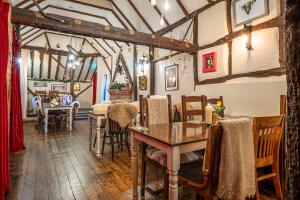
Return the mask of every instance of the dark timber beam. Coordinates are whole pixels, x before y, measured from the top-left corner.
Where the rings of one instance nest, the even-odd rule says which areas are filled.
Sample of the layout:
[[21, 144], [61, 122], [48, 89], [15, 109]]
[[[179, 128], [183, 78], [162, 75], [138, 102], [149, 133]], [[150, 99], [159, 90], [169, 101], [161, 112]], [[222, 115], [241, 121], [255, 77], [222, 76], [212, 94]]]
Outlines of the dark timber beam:
[[[52, 48], [47, 49], [43, 47], [31, 46], [30, 46], [25, 45], [20, 48], [24, 49], [38, 51], [44, 53], [46, 53], [56, 55], [68, 56], [70, 53], [70, 52], [62, 50], [54, 49], [50, 49]], [[85, 53], [77, 52], [79, 53], [79, 57], [83, 58], [92, 57], [102, 57], [102, 54], [98, 53]]]
[[[27, 39], [41, 31], [43, 30], [38, 29], [38, 30], [31, 34], [25, 38], [22, 39], [22, 41], [28, 40]], [[38, 35], [34, 37], [28, 41], [23, 45], [25, 45], [31, 42], [37, 38], [44, 34], [44, 32], [43, 32]]]
[[155, 64], [162, 61], [167, 60], [175, 56], [182, 54], [181, 52], [177, 52], [169, 55], [164, 56], [153, 61], [154, 65]]
[[[156, 11], [161, 18], [162, 13], [159, 8], [155, 5], [153, 7]], [[165, 15], [163, 15], [164, 20], [167, 26], [171, 25], [170, 24], [166, 18], [165, 19]], [[151, 2], [151, 0], [148, 1]]]
[[87, 79], [88, 76], [94, 61], [94, 57], [92, 57], [90, 63], [89, 67], [84, 80], [88, 80]]
[[115, 53], [117, 53], [114, 48], [110, 46], [110, 45], [106, 40], [102, 39], [105, 44]]
[[40, 65], [39, 78], [40, 80], [42, 77], [43, 67], [44, 53], [40, 53], [40, 58], [39, 56], [40, 60]]
[[149, 47], [149, 54], [150, 70], [150, 95], [154, 95], [155, 93], [155, 63], [153, 62], [154, 60], [154, 49], [153, 47]]
[[182, 3], [181, 0], [176, 0], [177, 2], [177, 3], [181, 9], [185, 16], [189, 15], [188, 14], [188, 13], [186, 9]]
[[84, 67], [86, 60], [86, 58], [82, 60], [82, 65], [79, 73], [77, 79], [77, 81], [79, 81]]
[[58, 78], [59, 66], [61, 65], [60, 61], [61, 63], [61, 55], [58, 55], [58, 57], [57, 64], [58, 62], [55, 75], [55, 80], [59, 79]]
[[103, 46], [97, 39], [93, 38], [93, 39], [105, 52], [110, 56], [112, 56], [108, 50], [103, 47]]
[[154, 33], [154, 31], [150, 25], [146, 20], [141, 14], [134, 4], [133, 4], [132, 0], [127, 0], [128, 2], [135, 12], [140, 18], [150, 31], [152, 33]]
[[[233, 30], [232, 25], [232, 15], [231, 10], [232, 4], [232, 0], [228, 0], [226, 1], [227, 17], [226, 15], [227, 25], [228, 33], [231, 34], [232, 34]], [[228, 74], [231, 75], [232, 75], [232, 40], [228, 42]]]
[[52, 61], [52, 56], [53, 55], [49, 54], [48, 65], [48, 74], [47, 78], [50, 79], [51, 75], [51, 71]]
[[138, 63], [137, 58], [137, 47], [135, 44], [133, 47], [133, 81], [134, 87], [133, 100], [136, 101], [137, 101], [138, 90], [137, 79], [137, 68], [138, 66], [137, 61]]
[[32, 0], [24, 0], [14, 6], [15, 7], [19, 7], [29, 2], [30, 1]]
[[48, 46], [48, 48], [51, 48], [51, 46], [48, 36], [47, 32], [44, 32], [45, 36]]
[[[198, 73], [198, 62], [199, 60], [198, 53], [196, 53], [193, 55], [193, 59], [194, 75], [194, 87], [198, 84], [199, 80]], [[193, 28], [193, 43], [196, 45], [198, 45], [198, 29], [199, 31], [198, 24], [198, 14], [197, 14], [194, 19]]]
[[169, 26], [165, 27], [155, 33], [158, 35], [163, 35], [169, 32], [183, 24], [191, 19], [192, 19], [195, 14], [196, 13], [200, 14], [202, 12], [208, 9], [221, 2], [226, 1], [224, 0], [217, 0], [210, 4], [208, 4], [200, 8], [189, 14], [185, 17], [177, 21]]
[[190, 53], [196, 53], [198, 49], [196, 45], [164, 37], [157, 36], [145, 33], [137, 32], [130, 31], [115, 27], [108, 28], [103, 25], [91, 22], [81, 20], [80, 22], [72, 18], [57, 15], [49, 14], [47, 15], [54, 17], [64, 20], [64, 23], [62, 23], [42, 17], [40, 17], [39, 12], [30, 11], [22, 9], [16, 8], [12, 8], [12, 22], [17, 24], [21, 24], [48, 30], [58, 31], [71, 34], [80, 35], [91, 37], [100, 38], [132, 43], [142, 45], [172, 50]]
[[23, 36], [35, 29], [34, 27], [32, 28], [31, 28], [25, 32], [20, 35]]
[[134, 29], [136, 31], [137, 30], [134, 26], [130, 21], [124, 14], [120, 9], [115, 3], [113, 0], [110, 0], [110, 1], [112, 4], [121, 15], [131, 27], [133, 31]]
[[31, 64], [31, 80], [33, 78], [34, 70], [34, 51], [32, 50], [30, 50], [30, 54]]

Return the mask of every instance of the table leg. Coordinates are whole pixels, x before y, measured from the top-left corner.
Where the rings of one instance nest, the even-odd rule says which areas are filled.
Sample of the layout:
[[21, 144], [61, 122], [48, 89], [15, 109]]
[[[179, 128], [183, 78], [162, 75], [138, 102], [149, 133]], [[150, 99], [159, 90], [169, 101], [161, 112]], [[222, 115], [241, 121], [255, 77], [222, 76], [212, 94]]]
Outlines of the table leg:
[[44, 121], [44, 129], [46, 135], [48, 132], [48, 109], [45, 109], [44, 112], [45, 116]]
[[179, 147], [172, 147], [167, 153], [167, 167], [169, 171], [169, 200], [178, 200], [178, 171], [180, 167], [180, 152]]
[[72, 127], [73, 123], [72, 125], [73, 117], [72, 116], [73, 112], [72, 114], [72, 109], [69, 109], [69, 119], [70, 117], [69, 121], [70, 131], [72, 131]]
[[89, 132], [89, 150], [93, 149], [92, 148], [92, 120], [93, 120], [91, 116], [88, 117], [89, 124], [88, 122]]
[[100, 133], [101, 127], [101, 120], [98, 116], [97, 118], [96, 131], [96, 140], [95, 153], [96, 157], [98, 157], [99, 158], [101, 154], [101, 131]]
[[132, 198], [133, 200], [137, 200], [138, 198], [138, 168], [137, 151], [137, 147], [138, 143], [134, 136], [134, 134], [135, 133], [131, 132], [131, 156], [132, 174], [132, 179], [133, 189]]

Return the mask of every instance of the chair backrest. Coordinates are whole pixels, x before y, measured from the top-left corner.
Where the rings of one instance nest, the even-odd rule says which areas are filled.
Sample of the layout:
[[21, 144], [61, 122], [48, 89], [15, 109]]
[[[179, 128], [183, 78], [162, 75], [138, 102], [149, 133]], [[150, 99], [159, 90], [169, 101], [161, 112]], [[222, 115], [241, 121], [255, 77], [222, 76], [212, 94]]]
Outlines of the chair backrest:
[[[220, 98], [215, 98], [207, 99], [207, 103], [210, 104], [215, 105], [219, 102], [217, 101], [221, 101], [223, 106], [224, 106], [223, 97], [223, 96], [218, 97]], [[221, 117], [224, 117], [224, 112], [223, 110]]]
[[71, 104], [73, 100], [73, 97], [70, 95], [64, 95], [63, 98], [63, 103], [67, 105]]
[[284, 114], [279, 116], [263, 117], [255, 117], [253, 120], [253, 131], [254, 143], [254, 147], [256, 162], [256, 166], [257, 168], [272, 165], [272, 164], [277, 162], [279, 158], [279, 154], [280, 142], [283, 129]]
[[[205, 121], [205, 108], [207, 104], [207, 100], [206, 96], [202, 95], [203, 96], [187, 96], [183, 95], [182, 98], [182, 121], [186, 121], [190, 118], [196, 116], [200, 116], [202, 117], [202, 121]], [[190, 103], [198, 103], [202, 105], [200, 105], [201, 109], [197, 108], [196, 109], [192, 109], [188, 110], [187, 107], [187, 105]]]
[[72, 111], [73, 109], [73, 113], [77, 113], [79, 110], [80, 106], [80, 102], [79, 101], [75, 101], [71, 103], [71, 104], [73, 108]]
[[[152, 111], [149, 108], [148, 103], [148, 99], [152, 97], [150, 96], [145, 97], [142, 95], [139, 96], [140, 106], [140, 122], [142, 126], [148, 126], [149, 124], [149, 113]], [[169, 123], [172, 123], [172, 110], [171, 95], [167, 95], [166, 97], [168, 101], [168, 119]]]

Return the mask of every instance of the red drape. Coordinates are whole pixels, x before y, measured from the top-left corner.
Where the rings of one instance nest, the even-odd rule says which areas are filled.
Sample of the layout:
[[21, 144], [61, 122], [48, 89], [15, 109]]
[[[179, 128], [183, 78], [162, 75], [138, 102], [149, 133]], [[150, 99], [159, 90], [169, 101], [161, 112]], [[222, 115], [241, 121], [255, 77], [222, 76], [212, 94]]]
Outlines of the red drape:
[[93, 78], [93, 105], [96, 104], [97, 89], [97, 72], [95, 72]]
[[16, 152], [25, 149], [24, 140], [23, 122], [22, 117], [22, 107], [21, 103], [20, 86], [20, 65], [18, 61], [18, 59], [20, 56], [20, 47], [16, 37], [16, 32], [14, 28], [13, 33], [13, 57], [12, 64], [11, 85], [11, 97], [10, 130], [10, 149], [12, 152]]
[[7, 79], [7, 69], [9, 48], [8, 27], [8, 15], [10, 8], [10, 4], [6, 3], [2, 3], [2, 0], [1, 0], [0, 9], [0, 56], [0, 108], [0, 200], [4, 200], [4, 193], [9, 192], [10, 188], [9, 167], [9, 158], [8, 160], [9, 152], [9, 146], [8, 123], [8, 112]]

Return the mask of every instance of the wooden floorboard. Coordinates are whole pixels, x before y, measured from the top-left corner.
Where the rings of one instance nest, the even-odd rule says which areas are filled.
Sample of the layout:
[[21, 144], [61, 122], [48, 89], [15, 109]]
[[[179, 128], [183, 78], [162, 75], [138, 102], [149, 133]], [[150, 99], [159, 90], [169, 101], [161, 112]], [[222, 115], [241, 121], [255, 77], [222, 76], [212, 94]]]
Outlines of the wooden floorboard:
[[[98, 159], [88, 150], [88, 126], [87, 121], [76, 121], [76, 130], [72, 132], [65, 131], [63, 132], [49, 132], [47, 135], [41, 134], [34, 128], [34, 123], [25, 123], [24, 126], [26, 150], [24, 154], [14, 155], [10, 155], [11, 173], [11, 192], [6, 196], [6, 200], [76, 200], [125, 200], [130, 199], [131, 189], [131, 173], [130, 158], [125, 147], [123, 151], [116, 149], [115, 162], [111, 162], [111, 149], [107, 145], [105, 148], [104, 156]], [[180, 188], [180, 199], [191, 200], [195, 199], [195, 195], [184, 188]], [[145, 199], [152, 199], [150, 196]]]

